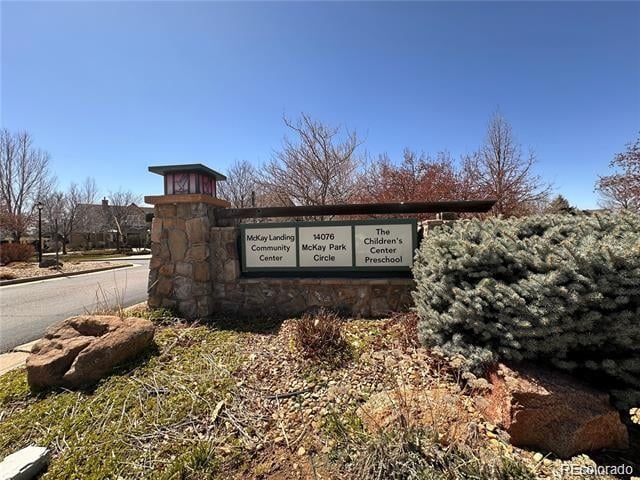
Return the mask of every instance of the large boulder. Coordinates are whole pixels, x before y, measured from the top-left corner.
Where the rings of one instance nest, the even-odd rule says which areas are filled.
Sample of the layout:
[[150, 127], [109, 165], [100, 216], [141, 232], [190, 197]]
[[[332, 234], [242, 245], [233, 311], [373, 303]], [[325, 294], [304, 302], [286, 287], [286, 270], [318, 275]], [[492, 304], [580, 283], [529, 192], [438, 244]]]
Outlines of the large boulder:
[[530, 366], [520, 366], [515, 370], [501, 364], [488, 376], [493, 389], [477, 402], [480, 411], [488, 421], [500, 426], [509, 434], [511, 443], [516, 446], [531, 447], [552, 452], [561, 458], [569, 458], [579, 453], [605, 449], [624, 449], [628, 447], [628, 432], [621, 420], [618, 412], [611, 407], [608, 394], [596, 390], [563, 373]]
[[39, 265], [40, 268], [56, 267], [60, 267], [64, 266], [62, 261], [58, 261], [54, 258], [43, 258]]
[[154, 325], [148, 320], [140, 318], [123, 318], [112, 316], [83, 315], [69, 318], [47, 329], [43, 338], [34, 345], [32, 352], [26, 361], [27, 375], [28, 382], [32, 390], [58, 386], [73, 389], [85, 387], [94, 383], [115, 367], [137, 356], [152, 343], [155, 330]]

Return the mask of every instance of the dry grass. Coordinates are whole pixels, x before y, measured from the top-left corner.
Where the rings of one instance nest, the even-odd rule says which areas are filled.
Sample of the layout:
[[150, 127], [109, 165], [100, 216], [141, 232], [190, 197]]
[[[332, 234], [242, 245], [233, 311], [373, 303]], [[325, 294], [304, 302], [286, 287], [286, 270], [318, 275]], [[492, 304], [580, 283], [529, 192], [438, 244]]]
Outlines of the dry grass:
[[390, 320], [386, 323], [384, 328], [390, 331], [397, 340], [399, 347], [406, 351], [407, 350], [418, 348], [421, 347], [418, 336], [418, 315], [413, 312], [394, 314]]
[[[74, 478], [204, 478], [214, 473], [225, 457], [230, 458], [237, 454], [236, 442], [216, 420], [216, 407], [234, 387], [233, 371], [240, 361], [232, 334], [200, 328], [163, 329], [156, 337], [157, 350], [120, 369], [100, 382], [92, 392], [54, 391], [33, 396], [29, 391], [24, 371], [14, 371], [1, 377], [0, 400], [0, 457], [32, 443], [52, 447], [54, 458], [44, 478], [68, 479]], [[206, 452], [215, 451], [215, 457]]]
[[[394, 333], [383, 322], [362, 320], [341, 322], [341, 335], [351, 352], [348, 361], [337, 364], [307, 360], [295, 345], [298, 320], [294, 319], [268, 330], [252, 322], [252, 330], [231, 321], [212, 325], [173, 324], [159, 328], [156, 337], [157, 349], [120, 368], [89, 392], [53, 391], [36, 395], [29, 392], [24, 369], [0, 376], [0, 457], [32, 443], [49, 446], [53, 452], [52, 464], [42, 480], [79, 478], [174, 479], [224, 478], [229, 479], [364, 479], [395, 478], [520, 480], [544, 473], [531, 460], [533, 453], [509, 448], [499, 439], [491, 438], [473, 408], [473, 400], [448, 368], [442, 367], [439, 359], [421, 347], [403, 352]], [[378, 422], [382, 428], [373, 428], [359, 410], [375, 396], [393, 401], [392, 414]], [[171, 312], [138, 308], [126, 313], [146, 316], [163, 325]], [[557, 465], [544, 466], [547, 472], [556, 471]]]
[[342, 320], [337, 314], [321, 309], [315, 314], [306, 314], [295, 323], [293, 334], [293, 340], [298, 350], [307, 358], [324, 359], [339, 356], [345, 352], [348, 348], [348, 343], [346, 342], [342, 332]]
[[113, 315], [122, 318], [126, 316], [125, 312], [126, 308], [124, 301], [127, 287], [127, 278], [125, 274], [124, 283], [122, 286], [119, 285], [114, 274], [114, 283], [115, 287], [112, 293], [107, 292], [99, 283], [95, 295], [95, 302], [93, 308], [89, 309], [85, 309], [87, 314], [100, 315]]
[[[332, 451], [333, 460], [340, 468], [340, 477], [379, 480], [390, 479], [429, 479], [446, 480], [471, 479], [502, 480], [533, 480], [537, 477], [522, 459], [510, 454], [508, 445], [496, 441], [496, 445], [490, 445], [481, 421], [474, 409], [472, 400], [446, 369], [440, 369], [439, 363], [433, 363], [426, 382], [416, 388], [415, 381], [397, 368], [395, 388], [370, 396], [369, 401], [357, 408], [345, 411], [334, 411], [324, 426], [326, 434], [333, 439], [335, 447]], [[391, 339], [397, 341], [392, 334]]]

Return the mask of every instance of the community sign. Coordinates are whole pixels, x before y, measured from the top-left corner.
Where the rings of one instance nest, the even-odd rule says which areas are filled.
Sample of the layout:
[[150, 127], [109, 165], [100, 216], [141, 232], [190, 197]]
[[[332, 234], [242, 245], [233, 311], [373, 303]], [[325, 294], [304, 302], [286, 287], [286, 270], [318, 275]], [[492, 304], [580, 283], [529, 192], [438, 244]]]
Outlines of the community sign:
[[332, 222], [303, 222], [248, 224], [241, 225], [242, 258], [242, 268], [244, 272], [295, 271], [311, 270], [316, 271], [348, 270], [359, 271], [375, 270], [384, 271], [406, 271], [412, 266], [414, 251], [417, 246], [417, 224], [415, 219], [379, 219], [370, 221]]

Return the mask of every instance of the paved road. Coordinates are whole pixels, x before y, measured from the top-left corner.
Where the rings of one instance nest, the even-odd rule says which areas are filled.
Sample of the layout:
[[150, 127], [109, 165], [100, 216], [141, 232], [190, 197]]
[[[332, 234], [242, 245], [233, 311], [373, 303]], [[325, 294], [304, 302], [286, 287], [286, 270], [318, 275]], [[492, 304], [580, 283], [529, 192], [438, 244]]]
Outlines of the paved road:
[[147, 300], [148, 265], [150, 260], [146, 259], [125, 259], [126, 263], [133, 263], [133, 267], [40, 281], [0, 287], [0, 353], [7, 351], [16, 346], [41, 337], [44, 331], [49, 325], [70, 316], [84, 313], [104, 304], [105, 300], [111, 305], [117, 305], [123, 297], [122, 304], [126, 306]]

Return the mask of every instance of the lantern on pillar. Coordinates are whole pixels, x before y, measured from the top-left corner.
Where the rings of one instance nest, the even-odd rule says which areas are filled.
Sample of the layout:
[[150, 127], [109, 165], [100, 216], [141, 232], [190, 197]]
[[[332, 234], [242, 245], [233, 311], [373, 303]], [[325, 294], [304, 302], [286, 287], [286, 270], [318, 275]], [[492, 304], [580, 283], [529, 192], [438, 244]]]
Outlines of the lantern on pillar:
[[183, 165], [149, 166], [148, 171], [164, 176], [164, 195], [202, 194], [216, 197], [216, 182], [226, 180], [225, 176], [201, 164], [187, 164]]
[[183, 164], [179, 165], [149, 166], [148, 171], [163, 176], [164, 184], [164, 196], [157, 196], [145, 197], [145, 201], [150, 204], [167, 203], [177, 203], [201, 201], [211, 204], [215, 204], [221, 207], [228, 207], [229, 203], [217, 198], [217, 182], [227, 180], [224, 175], [202, 164]]

